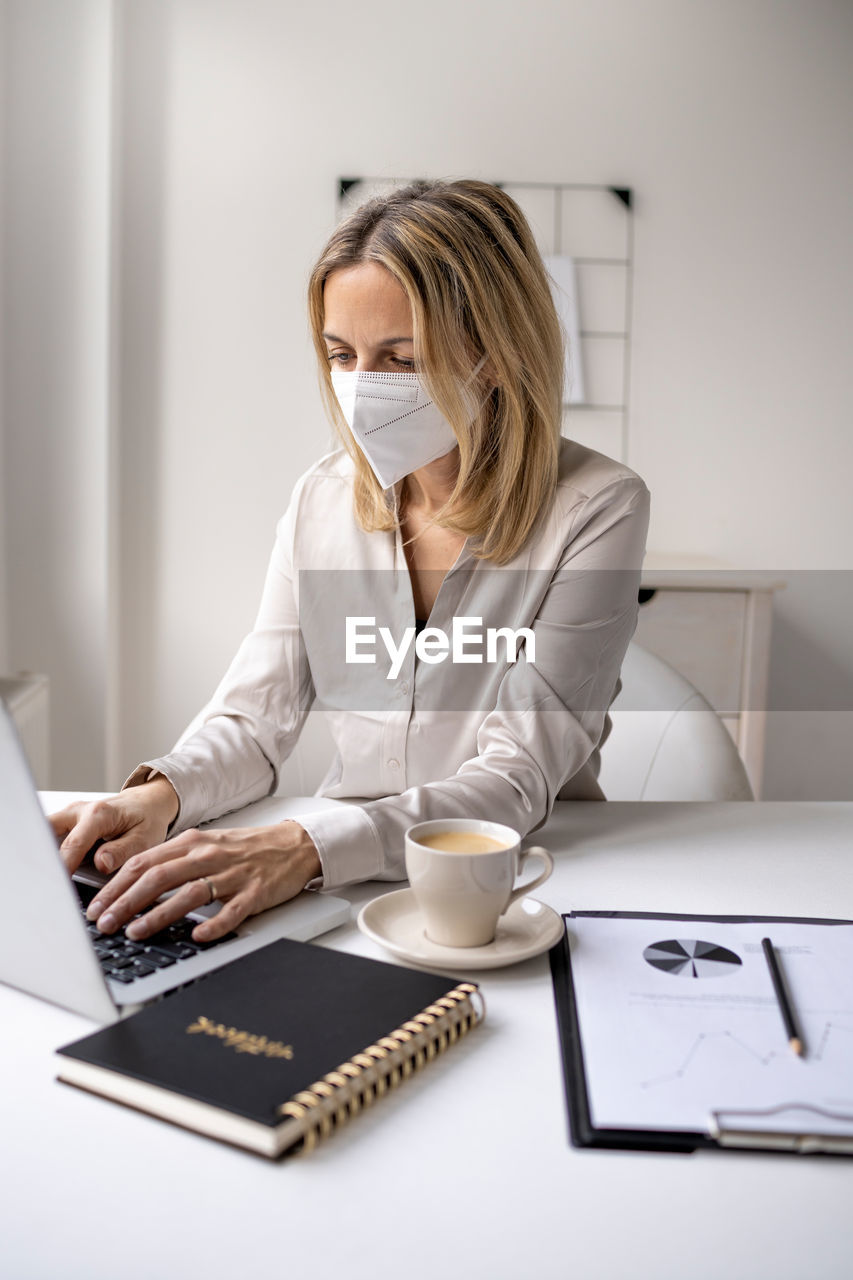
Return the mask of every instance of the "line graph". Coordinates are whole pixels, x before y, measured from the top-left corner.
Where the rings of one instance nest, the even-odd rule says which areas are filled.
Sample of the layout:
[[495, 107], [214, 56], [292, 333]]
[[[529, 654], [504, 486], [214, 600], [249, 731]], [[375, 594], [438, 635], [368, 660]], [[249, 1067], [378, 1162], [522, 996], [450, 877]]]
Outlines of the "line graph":
[[[684, 1078], [696, 1064], [698, 1055], [704, 1056], [710, 1048], [714, 1047], [713, 1042], [726, 1041], [738, 1051], [742, 1051], [755, 1065], [766, 1068], [777, 1058], [789, 1063], [791, 1059], [790, 1051], [784, 1047], [762, 1052], [733, 1032], [727, 1029], [719, 1031], [698, 1033], [680, 1064], [672, 1071], [639, 1082], [641, 1089], [650, 1089]], [[818, 1062], [822, 1061], [831, 1047], [840, 1039], [839, 1033], [853, 1036], [853, 1028], [828, 1020], [823, 1026], [813, 1051], [809, 1052], [807, 1043], [806, 1058]]]
[[[843, 1033], [853, 1036], [853, 1027], [850, 1027], [828, 1021], [826, 1022], [816, 1048], [813, 1053], [809, 1055], [816, 1061], [822, 1061], [827, 1048], [833, 1038], [832, 1032]], [[833, 1039], [838, 1040], [838, 1035], [836, 1034]]]

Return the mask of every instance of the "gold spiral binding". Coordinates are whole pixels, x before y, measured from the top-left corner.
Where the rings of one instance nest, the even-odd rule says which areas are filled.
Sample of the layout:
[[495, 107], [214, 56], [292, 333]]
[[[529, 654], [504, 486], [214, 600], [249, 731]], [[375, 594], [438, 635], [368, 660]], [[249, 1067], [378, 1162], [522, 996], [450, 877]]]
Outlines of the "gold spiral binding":
[[[279, 1107], [278, 1115], [298, 1121], [302, 1128], [302, 1139], [290, 1150], [303, 1154], [313, 1150], [318, 1142], [424, 1066], [463, 1036], [485, 1016], [485, 1002], [478, 987], [470, 983], [460, 984], [396, 1029], [366, 1048]], [[479, 1009], [475, 1005], [473, 997], [477, 998]]]

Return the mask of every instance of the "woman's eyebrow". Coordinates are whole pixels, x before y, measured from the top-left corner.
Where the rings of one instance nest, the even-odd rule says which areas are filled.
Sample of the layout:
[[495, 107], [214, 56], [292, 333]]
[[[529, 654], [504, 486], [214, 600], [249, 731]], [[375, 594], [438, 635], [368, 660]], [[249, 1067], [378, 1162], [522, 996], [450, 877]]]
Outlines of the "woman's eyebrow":
[[[390, 346], [402, 343], [413, 343], [413, 336], [398, 336], [386, 338], [380, 341], [376, 346], [383, 347]], [[329, 342], [340, 342], [348, 346], [347, 340], [325, 331], [322, 335], [325, 340]]]

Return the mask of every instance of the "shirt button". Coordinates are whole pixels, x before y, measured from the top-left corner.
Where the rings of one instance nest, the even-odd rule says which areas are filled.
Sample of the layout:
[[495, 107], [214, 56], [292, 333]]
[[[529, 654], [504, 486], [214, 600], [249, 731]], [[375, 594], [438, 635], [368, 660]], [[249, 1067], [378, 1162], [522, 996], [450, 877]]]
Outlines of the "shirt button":
[[389, 768], [396, 771], [399, 767], [399, 761], [394, 758], [390, 758], [387, 762]]
[[409, 683], [405, 681], [400, 684], [400, 690], [401, 694], [406, 695], [409, 690]]

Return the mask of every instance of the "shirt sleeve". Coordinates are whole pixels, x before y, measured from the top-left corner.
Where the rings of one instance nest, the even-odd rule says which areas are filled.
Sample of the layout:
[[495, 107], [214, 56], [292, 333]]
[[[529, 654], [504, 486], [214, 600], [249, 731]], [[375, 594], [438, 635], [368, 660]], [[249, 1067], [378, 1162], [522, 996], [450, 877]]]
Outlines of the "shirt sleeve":
[[404, 834], [416, 822], [445, 817], [488, 818], [527, 834], [545, 822], [562, 787], [594, 757], [608, 725], [607, 711], [617, 691], [620, 668], [637, 620], [639, 582], [649, 518], [649, 493], [640, 479], [633, 476], [616, 479], [582, 502], [572, 522], [561, 557], [533, 625], [535, 662], [524, 651], [502, 680], [496, 705], [483, 719], [477, 738], [477, 752], [450, 777], [409, 788], [400, 794], [347, 807], [346, 812], [320, 813], [299, 819], [318, 849], [327, 887], [370, 878], [405, 879]]
[[292, 751], [315, 695], [298, 619], [298, 598], [294, 587], [293, 542], [302, 486], [297, 486], [291, 504], [279, 524], [255, 626], [243, 642], [212, 698], [170, 754], [139, 764], [123, 786], [145, 783], [155, 772], [167, 776], [180, 800], [179, 814], [167, 833], [173, 835], [271, 794], [276, 789], [279, 767]]

